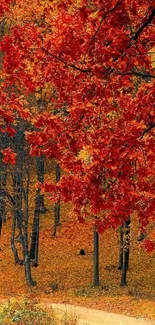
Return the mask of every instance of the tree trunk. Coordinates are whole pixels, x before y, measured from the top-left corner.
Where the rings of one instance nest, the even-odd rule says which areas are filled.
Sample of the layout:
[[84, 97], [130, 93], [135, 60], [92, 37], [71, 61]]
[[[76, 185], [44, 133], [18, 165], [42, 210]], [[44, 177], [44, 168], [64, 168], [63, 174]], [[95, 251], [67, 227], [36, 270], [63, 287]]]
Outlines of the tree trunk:
[[[32, 230], [32, 235], [30, 253], [30, 258], [32, 262], [33, 260], [33, 266], [38, 266], [38, 262], [39, 246], [39, 231], [40, 215], [41, 213], [45, 213], [48, 210], [45, 208], [44, 201], [44, 195], [41, 195], [40, 193], [40, 189], [37, 189], [36, 194], [36, 198], [34, 216]], [[37, 173], [38, 181], [41, 183], [45, 182], [44, 181], [44, 167], [45, 159], [42, 155], [42, 157], [37, 157], [37, 162], [36, 160], [37, 166]]]
[[[17, 132], [14, 138], [14, 147], [17, 154], [16, 164], [14, 173], [13, 174], [14, 199], [15, 204], [14, 209], [14, 221], [12, 231], [12, 248], [14, 253], [15, 259], [18, 259], [18, 257], [16, 249], [14, 243], [15, 228], [17, 224], [17, 226], [23, 250], [23, 256], [25, 272], [25, 276], [26, 280], [29, 285], [34, 285], [35, 283], [32, 279], [31, 273], [30, 254], [29, 256], [28, 245], [28, 193], [29, 192], [24, 190], [23, 181], [23, 172], [25, 152], [24, 149], [24, 134], [23, 129], [22, 131], [18, 125], [17, 130]], [[25, 215], [23, 212], [23, 196], [25, 199], [26, 204], [25, 209]], [[28, 183], [29, 181], [29, 177], [27, 181]]]
[[[2, 230], [3, 222], [6, 222], [6, 200], [5, 195], [1, 195], [0, 198], [0, 239], [1, 241]], [[0, 187], [6, 186], [6, 182], [2, 182], [6, 179], [3, 178], [4, 175], [3, 174], [3, 168], [1, 172], [0, 170], [1, 173], [2, 171], [2, 174], [0, 176]], [[1, 165], [0, 163], [0, 167], [1, 169]]]
[[126, 286], [127, 282], [126, 280], [128, 267], [129, 267], [129, 259], [130, 243], [130, 216], [127, 221], [124, 223], [124, 227], [123, 232], [124, 232], [123, 247], [123, 258], [122, 273], [121, 282], [121, 286]]
[[93, 260], [94, 264], [94, 274], [93, 285], [95, 286], [99, 286], [99, 235], [95, 229], [94, 230], [94, 256]]
[[28, 218], [25, 216], [26, 217], [24, 221], [24, 228], [23, 226], [24, 237], [23, 235], [24, 239], [23, 245], [24, 247], [24, 260], [25, 276], [26, 280], [28, 284], [28, 285], [33, 286], [37, 284], [35, 283], [37, 282], [33, 281], [31, 273], [31, 267], [30, 256], [28, 248]]
[[[41, 184], [42, 183], [44, 182], [45, 166], [45, 159], [42, 155], [41, 157], [37, 157], [36, 159], [37, 169], [37, 174], [38, 180]], [[40, 213], [43, 214], [47, 212], [47, 210], [44, 203], [44, 195], [40, 195]]]
[[32, 236], [30, 252], [30, 258], [33, 262], [33, 266], [38, 266], [38, 260], [39, 242], [39, 229], [40, 215], [41, 197], [40, 193], [40, 189], [39, 188], [36, 192], [36, 199], [34, 215], [32, 231]]
[[35, 282], [32, 278], [31, 271], [31, 266], [30, 257], [29, 255], [25, 255], [24, 265], [25, 269], [25, 277], [27, 282], [29, 286], [35, 286], [36, 284], [36, 280]]
[[[2, 196], [0, 199], [0, 207], [2, 222], [5, 223], [6, 221], [6, 200], [5, 196]], [[0, 185], [4, 186], [2, 187], [5, 188], [6, 184], [7, 176], [6, 167], [7, 166], [0, 166], [1, 170], [0, 181]]]
[[[53, 236], [56, 236], [57, 227], [59, 226], [60, 222], [60, 200], [59, 200], [55, 203], [54, 214], [54, 225]], [[56, 164], [56, 184], [59, 180], [60, 182], [61, 174], [61, 169], [59, 165], [60, 164]]]
[[14, 256], [15, 265], [16, 264], [21, 264], [21, 262], [18, 255], [18, 252], [15, 245], [15, 237], [16, 221], [16, 213], [14, 213], [12, 224], [11, 240], [11, 246]]
[[[16, 159], [16, 163], [12, 178], [13, 178], [13, 182], [14, 200], [15, 204], [14, 211], [14, 219], [17, 219], [13, 221], [13, 228], [17, 226], [18, 232], [18, 236], [20, 241], [23, 242], [23, 235], [22, 228], [23, 226], [22, 213], [19, 212], [22, 211], [23, 188], [23, 173], [24, 153], [24, 135], [23, 131], [19, 129], [19, 126], [16, 133], [14, 137], [14, 148], [17, 155]], [[15, 228], [12, 233], [12, 247], [14, 251], [14, 246], [13, 242], [14, 242], [13, 236], [15, 235]]]

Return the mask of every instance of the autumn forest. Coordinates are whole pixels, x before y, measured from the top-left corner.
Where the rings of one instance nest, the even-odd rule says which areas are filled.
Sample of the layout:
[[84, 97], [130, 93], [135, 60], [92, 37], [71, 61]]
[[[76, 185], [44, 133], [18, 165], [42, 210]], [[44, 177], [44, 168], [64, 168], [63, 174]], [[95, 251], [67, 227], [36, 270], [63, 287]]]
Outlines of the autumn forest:
[[[32, 302], [45, 302], [49, 301], [82, 305], [112, 312], [144, 317], [155, 320], [155, 201], [155, 154], [154, 150], [155, 118], [155, 0], [147, 0], [0, 0], [0, 273], [1, 277], [0, 296], [1, 300], [7, 300], [13, 297], [20, 299], [26, 298]], [[4, 320], [0, 324], [14, 324]], [[47, 322], [30, 324], [51, 324]]]

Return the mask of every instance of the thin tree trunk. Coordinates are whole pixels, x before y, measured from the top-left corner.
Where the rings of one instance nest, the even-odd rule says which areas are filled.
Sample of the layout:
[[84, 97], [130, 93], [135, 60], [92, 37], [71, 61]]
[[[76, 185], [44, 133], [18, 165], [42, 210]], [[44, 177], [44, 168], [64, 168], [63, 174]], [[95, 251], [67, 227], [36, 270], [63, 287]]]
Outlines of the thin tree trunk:
[[33, 286], [37, 284], [35, 283], [37, 282], [33, 281], [31, 273], [31, 267], [30, 256], [28, 248], [28, 223], [26, 219], [24, 222], [24, 244], [23, 242], [24, 246], [24, 260], [25, 276], [26, 280], [28, 284], [28, 285]]
[[14, 256], [15, 265], [16, 264], [22, 264], [19, 258], [17, 248], [16, 250], [15, 241], [15, 237], [16, 221], [16, 214], [14, 213], [12, 224], [11, 240], [11, 246]]
[[33, 286], [37, 284], [35, 283], [37, 282], [33, 281], [31, 273], [31, 264], [29, 248], [28, 239], [28, 229], [29, 211], [29, 194], [30, 180], [30, 176], [29, 167], [28, 169], [26, 165], [25, 170], [27, 177], [27, 184], [25, 189], [23, 189], [24, 207], [23, 226], [23, 241], [24, 255], [24, 259], [25, 277], [28, 284], [28, 285]]
[[126, 286], [127, 282], [126, 276], [127, 278], [127, 272], [129, 265], [129, 259], [130, 243], [130, 216], [127, 221], [124, 224], [124, 232], [123, 249], [123, 260], [122, 273], [121, 282], [121, 286]]
[[93, 285], [95, 286], [99, 286], [99, 235], [95, 229], [94, 230], [94, 255], [93, 259], [94, 265], [94, 274]]
[[[54, 214], [54, 223], [53, 236], [56, 236], [57, 227], [59, 226], [60, 222], [60, 200], [59, 200], [55, 203]], [[61, 175], [61, 169], [59, 165], [60, 164], [56, 164], [56, 183], [60, 181]]]
[[[40, 215], [41, 213], [45, 213], [48, 210], [45, 208], [44, 201], [44, 195], [41, 195], [40, 193], [40, 189], [37, 189], [36, 194], [36, 198], [34, 216], [32, 230], [32, 235], [30, 253], [30, 258], [32, 262], [33, 260], [33, 266], [37, 267], [38, 265], [39, 245], [39, 231]], [[44, 157], [37, 157], [36, 164], [37, 162], [37, 173], [38, 181], [42, 183], [44, 182], [44, 164], [45, 160]]]
[[[5, 195], [1, 195], [0, 198], [0, 240], [1, 242], [1, 238], [2, 232], [3, 222], [6, 222], [6, 200]], [[1, 174], [0, 177], [0, 188], [1, 186], [3, 187], [7, 184], [3, 182], [3, 174]], [[2, 171], [3, 173], [3, 170]]]
[[[37, 157], [36, 159], [37, 171], [37, 177], [39, 182], [43, 184], [44, 180], [45, 168], [45, 159], [42, 155], [41, 157]], [[47, 212], [47, 210], [45, 206], [44, 199], [44, 195], [42, 195], [44, 194], [40, 195], [40, 214], [43, 214]]]
[[25, 277], [28, 284], [28, 285], [33, 286], [37, 283], [32, 279], [31, 270], [30, 255], [28, 247], [28, 201], [29, 187], [29, 183], [30, 179], [29, 178], [29, 173], [28, 176], [27, 183], [27, 187], [26, 192], [23, 188], [23, 182], [21, 191], [23, 194], [25, 205], [24, 213], [23, 214], [23, 209], [19, 207], [19, 203], [17, 200], [17, 208], [15, 205], [15, 209], [17, 218], [17, 223], [19, 231], [20, 237], [22, 238], [21, 245], [22, 243], [23, 253], [24, 265], [25, 273]]
[[23, 234], [22, 229], [23, 225], [23, 221], [21, 218], [22, 214], [18, 212], [22, 211], [23, 188], [23, 174], [24, 154], [24, 135], [23, 131], [19, 129], [19, 127], [18, 126], [17, 131], [17, 132], [14, 137], [14, 148], [17, 155], [15, 169], [13, 173], [13, 181], [14, 199], [15, 203], [14, 212], [16, 220], [15, 226], [16, 224], [18, 231], [18, 237], [21, 243], [22, 241], [23, 243]]
[[[44, 201], [44, 195], [42, 195], [40, 194], [40, 190], [39, 188], [36, 192], [36, 196], [35, 207], [33, 222], [32, 231], [32, 235], [30, 253], [30, 260], [33, 261], [33, 266], [38, 266], [38, 262], [39, 246], [39, 231], [40, 215], [41, 213], [45, 213], [48, 210], [45, 208]], [[36, 161], [37, 171], [37, 177], [39, 182], [42, 183], [44, 182], [44, 169], [45, 159], [42, 155], [42, 157], [37, 157]]]
[[[6, 221], [6, 199], [4, 195], [2, 198], [1, 196], [0, 203], [0, 207], [2, 222], [5, 223]], [[4, 186], [2, 187], [5, 188], [6, 184], [7, 176], [6, 167], [7, 166], [0, 166], [1, 170], [0, 181], [0, 185]]]
[[33, 266], [38, 266], [38, 260], [39, 242], [39, 229], [40, 215], [41, 197], [40, 193], [40, 189], [37, 189], [36, 195], [36, 199], [34, 215], [32, 231], [32, 236], [30, 252], [30, 258], [33, 262]]
[[24, 263], [25, 271], [25, 277], [28, 284], [28, 285], [33, 286], [37, 285], [36, 284], [36, 280], [35, 282], [32, 278], [31, 271], [31, 267], [30, 256], [26, 254], [25, 257]]

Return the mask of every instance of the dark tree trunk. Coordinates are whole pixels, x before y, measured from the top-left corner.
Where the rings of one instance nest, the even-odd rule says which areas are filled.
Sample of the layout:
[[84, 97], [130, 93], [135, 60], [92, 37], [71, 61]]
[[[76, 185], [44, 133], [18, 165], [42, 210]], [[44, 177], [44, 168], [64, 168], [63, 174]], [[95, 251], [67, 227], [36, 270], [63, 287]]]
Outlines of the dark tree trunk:
[[29, 255], [25, 255], [24, 265], [25, 269], [25, 277], [27, 282], [29, 286], [35, 286], [36, 284], [36, 280], [35, 282], [32, 278], [31, 271], [31, 266], [30, 257]]
[[24, 226], [23, 229], [24, 237], [23, 235], [24, 239], [23, 243], [24, 251], [24, 260], [25, 276], [26, 280], [28, 284], [28, 285], [33, 286], [37, 284], [35, 283], [37, 282], [33, 281], [31, 273], [31, 267], [30, 256], [28, 246], [28, 219], [26, 218], [24, 222]]
[[17, 218], [16, 220], [16, 213], [14, 213], [12, 224], [11, 240], [11, 246], [14, 256], [15, 265], [16, 264], [21, 264], [21, 262], [18, 255], [18, 252], [15, 245], [15, 236], [16, 222]]
[[[24, 264], [25, 273], [25, 277], [28, 284], [28, 285], [33, 286], [37, 283], [34, 281], [33, 280], [31, 274], [31, 269], [30, 256], [28, 246], [28, 206], [25, 207], [25, 214], [23, 213], [23, 209], [17, 208], [15, 205], [15, 213], [18, 227], [20, 235], [22, 239], [21, 242], [23, 250], [23, 263], [19, 263], [22, 264]], [[28, 197], [26, 197], [25, 199], [25, 203], [27, 201], [28, 204]]]
[[[2, 223], [5, 223], [6, 221], [6, 200], [5, 196], [2, 196], [0, 199], [0, 214], [2, 219]], [[1, 168], [0, 183], [0, 184], [4, 189], [6, 185], [7, 176], [6, 167], [6, 166], [0, 166]]]
[[[32, 235], [30, 253], [30, 258], [32, 262], [33, 260], [33, 266], [38, 266], [38, 262], [39, 246], [39, 232], [40, 214], [43, 213], [44, 213], [48, 210], [45, 208], [44, 201], [44, 195], [42, 195], [40, 194], [40, 190], [39, 188], [36, 192], [36, 198], [34, 216], [32, 230]], [[45, 163], [45, 159], [42, 155], [42, 157], [37, 157], [37, 162], [36, 160], [37, 166], [37, 173], [38, 181], [41, 183], [45, 182], [44, 181], [44, 175], [45, 171], [44, 168]]]
[[129, 259], [130, 243], [130, 216], [127, 221], [124, 223], [123, 232], [124, 232], [123, 239], [123, 258], [122, 273], [121, 282], [121, 286], [126, 286], [127, 282], [126, 278], [127, 276], [127, 272], [129, 265]]
[[94, 266], [94, 274], [93, 285], [95, 286], [99, 286], [99, 235], [95, 229], [94, 230], [94, 254], [93, 258]]
[[23, 233], [22, 229], [23, 225], [22, 214], [19, 212], [22, 211], [23, 188], [23, 174], [24, 154], [24, 135], [23, 131], [19, 129], [19, 126], [16, 133], [14, 137], [14, 148], [17, 155], [15, 169], [13, 173], [13, 179], [14, 199], [15, 203], [14, 212], [14, 218], [16, 218], [15, 224], [15, 228], [17, 225], [18, 233], [18, 237], [21, 242], [23, 242]]
[[[37, 157], [36, 159], [37, 169], [37, 177], [39, 182], [42, 183], [44, 182], [45, 166], [45, 159], [42, 155], [41, 157]], [[44, 195], [40, 195], [40, 214], [43, 214], [47, 212], [47, 210], [44, 203]]]
[[33, 262], [33, 266], [38, 266], [38, 260], [39, 242], [39, 230], [40, 214], [41, 200], [40, 189], [38, 189], [36, 193], [36, 199], [34, 215], [32, 231], [32, 236], [30, 252], [30, 258]]
[[[59, 226], [60, 222], [60, 200], [55, 203], [54, 214], [54, 225], [53, 236], [56, 236], [57, 227]], [[56, 183], [60, 181], [61, 175], [61, 169], [59, 165], [60, 164], [56, 164]]]

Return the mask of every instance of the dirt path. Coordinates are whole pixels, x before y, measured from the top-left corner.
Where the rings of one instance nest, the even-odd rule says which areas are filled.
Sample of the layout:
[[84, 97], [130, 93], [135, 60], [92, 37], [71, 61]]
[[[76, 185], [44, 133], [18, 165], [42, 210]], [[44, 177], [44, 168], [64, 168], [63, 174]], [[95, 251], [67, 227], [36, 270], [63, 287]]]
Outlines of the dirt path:
[[46, 306], [48, 307], [52, 306], [51, 307], [55, 310], [62, 313], [67, 312], [68, 316], [69, 315], [77, 316], [79, 325], [99, 325], [103, 324], [108, 325], [155, 325], [155, 321], [151, 321], [138, 318], [129, 317], [122, 315], [112, 313], [108, 313], [103, 311], [92, 309], [81, 307], [74, 306], [67, 304], [54, 304], [47, 303]]

